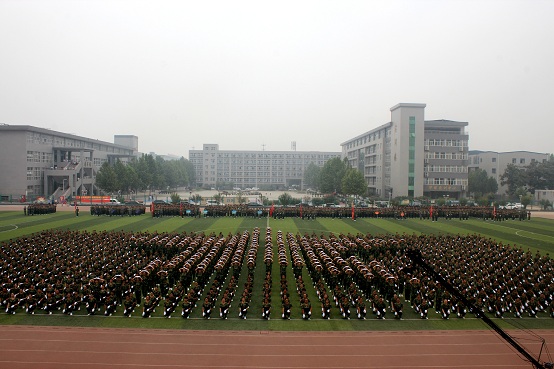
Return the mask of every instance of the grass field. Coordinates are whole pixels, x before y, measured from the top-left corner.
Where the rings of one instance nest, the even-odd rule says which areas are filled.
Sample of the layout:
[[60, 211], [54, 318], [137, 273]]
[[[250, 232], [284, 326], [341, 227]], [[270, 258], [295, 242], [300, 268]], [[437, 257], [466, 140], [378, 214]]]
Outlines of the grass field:
[[[420, 220], [358, 219], [358, 221], [321, 218], [316, 220], [286, 219], [282, 220], [245, 218], [180, 218], [176, 217], [152, 218], [148, 214], [134, 217], [95, 217], [82, 212], [78, 218], [71, 212], [59, 212], [49, 215], [24, 216], [22, 212], [2, 211], [0, 215], [0, 242], [49, 229], [84, 231], [105, 230], [112, 231], [199, 232], [234, 233], [259, 227], [263, 234], [266, 227], [271, 227], [274, 235], [279, 230], [296, 234], [359, 233], [376, 235], [391, 234], [479, 234], [487, 238], [492, 238], [506, 245], [516, 245], [534, 253], [538, 250], [541, 254], [554, 253], [554, 220], [534, 218], [530, 221], [487, 222], [480, 220], [460, 221], [456, 220], [433, 222]], [[399, 321], [392, 319], [378, 320], [368, 313], [368, 320], [344, 320], [339, 317], [338, 309], [334, 308], [331, 321], [319, 318], [319, 305], [311, 284], [306, 284], [314, 307], [314, 316], [310, 322], [299, 319], [300, 309], [293, 311], [293, 319], [289, 321], [278, 320], [276, 312], [270, 321], [260, 319], [261, 303], [261, 292], [253, 296], [248, 320], [238, 320], [235, 305], [228, 320], [213, 319], [208, 321], [201, 318], [200, 308], [194, 310], [191, 319], [185, 320], [176, 312], [172, 319], [163, 318], [160, 307], [151, 319], [142, 319], [139, 314], [130, 318], [124, 318], [120, 312], [111, 317], [89, 316], [81, 312], [70, 317], [60, 314], [47, 315], [38, 313], [32, 316], [22, 313], [14, 315], [0, 314], [0, 324], [50, 325], [104, 327], [190, 329], [263, 330], [397, 330], [484, 329], [485, 325], [470, 315], [464, 320], [459, 319], [441, 320], [438, 314], [430, 311], [429, 320], [420, 320], [408, 305], [404, 303], [405, 320]], [[537, 319], [525, 318], [516, 320], [508, 318], [498, 322], [505, 328], [519, 327], [533, 329], [554, 329], [554, 320], [542, 312]], [[278, 278], [274, 278], [273, 301], [278, 301]], [[264, 273], [263, 268], [257, 268], [256, 283], [261, 283]], [[274, 275], [278, 275], [278, 265], [274, 262]], [[294, 286], [292, 275], [288, 286]], [[239, 286], [244, 284], [241, 278]], [[242, 279], [246, 273], [241, 273]]]

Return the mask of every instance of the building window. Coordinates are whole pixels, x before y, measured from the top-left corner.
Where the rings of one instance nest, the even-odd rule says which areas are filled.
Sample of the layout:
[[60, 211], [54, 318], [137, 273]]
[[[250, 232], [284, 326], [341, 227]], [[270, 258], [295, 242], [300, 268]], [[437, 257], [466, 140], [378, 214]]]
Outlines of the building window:
[[496, 168], [492, 168], [492, 174], [496, 174]]
[[496, 161], [496, 157], [493, 157], [492, 160], [493, 163], [497, 162]]
[[520, 164], [525, 164], [525, 158], [520, 158]]

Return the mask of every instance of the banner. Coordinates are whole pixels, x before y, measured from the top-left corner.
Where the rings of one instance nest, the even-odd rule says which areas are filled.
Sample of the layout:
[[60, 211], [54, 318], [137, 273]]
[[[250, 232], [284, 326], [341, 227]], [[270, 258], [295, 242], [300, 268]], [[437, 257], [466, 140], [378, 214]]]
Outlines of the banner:
[[[111, 197], [109, 196], [75, 196], [74, 199], [76, 202], [83, 203], [90, 203], [94, 204], [109, 203]], [[63, 201], [61, 196], [59, 201]]]

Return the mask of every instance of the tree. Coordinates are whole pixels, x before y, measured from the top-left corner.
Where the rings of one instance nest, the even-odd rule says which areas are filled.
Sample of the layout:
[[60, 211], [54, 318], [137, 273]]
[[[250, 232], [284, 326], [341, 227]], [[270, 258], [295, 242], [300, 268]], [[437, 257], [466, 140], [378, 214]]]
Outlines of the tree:
[[144, 154], [137, 160], [133, 160], [130, 164], [135, 170], [137, 174], [138, 178], [137, 188], [141, 190], [147, 189], [151, 189], [152, 179], [152, 174], [149, 169], [149, 165], [147, 159], [148, 155]]
[[324, 196], [322, 200], [323, 200], [323, 203], [328, 204], [335, 204], [337, 203], [337, 199], [335, 195], [331, 194]]
[[110, 193], [117, 192], [118, 188], [118, 183], [116, 174], [113, 167], [107, 162], [104, 162], [101, 167], [98, 171], [96, 177], [96, 186], [105, 192]]
[[[106, 192], [115, 192], [128, 193], [134, 190], [174, 189], [181, 186], [185, 186], [194, 183], [194, 168], [191, 162], [181, 156], [181, 160], [173, 160], [167, 161], [160, 157], [155, 158], [151, 155], [143, 154], [140, 158], [131, 160], [127, 163], [118, 160], [112, 165], [105, 163], [98, 172], [101, 179], [101, 182], [105, 188], [98, 183], [96, 184]], [[108, 172], [109, 166], [114, 173]], [[109, 183], [102, 182], [111, 178]], [[115, 174], [115, 178], [110, 176]]]
[[152, 172], [154, 175], [153, 180], [153, 184], [155, 189], [166, 189], [168, 185], [164, 171], [164, 165], [165, 161], [162, 157], [158, 156], [154, 159], [154, 163], [153, 167]]
[[367, 185], [365, 179], [363, 175], [359, 170], [355, 169], [349, 168], [343, 177], [342, 182], [342, 193], [349, 195], [353, 195], [364, 196], [367, 191]]
[[143, 163], [141, 166], [141, 171], [138, 173], [145, 187], [144, 188], [149, 190], [153, 190], [155, 185], [156, 169], [156, 164], [152, 155], [148, 154], [143, 155]]
[[325, 200], [323, 198], [319, 197], [313, 197], [311, 201], [313, 206], [319, 206], [325, 203]]
[[213, 196], [213, 198], [216, 202], [217, 201], [218, 204], [222, 204], [223, 202], [223, 195], [222, 195], [219, 193], [218, 193]]
[[304, 172], [304, 182], [305, 186], [314, 190], [318, 190], [319, 188], [321, 171], [321, 167], [317, 166], [315, 163], [311, 162], [308, 166]]
[[196, 183], [195, 170], [194, 166], [191, 161], [184, 158], [181, 158], [182, 162], [182, 165], [186, 174], [186, 180], [185, 184], [188, 186], [192, 186]]
[[322, 192], [327, 193], [342, 193], [342, 179], [346, 171], [347, 166], [340, 158], [336, 157], [327, 161], [324, 165], [321, 171], [320, 178], [319, 187]]
[[513, 164], [508, 164], [505, 171], [501, 176], [501, 185], [507, 185], [508, 187], [506, 192], [509, 197], [516, 197], [516, 191], [518, 187], [526, 187], [527, 183], [527, 177], [525, 169], [518, 167]]
[[120, 194], [122, 194], [126, 192], [130, 185], [130, 182], [128, 178], [126, 165], [121, 162], [120, 160], [116, 160], [116, 161], [113, 166], [113, 169], [115, 173], [117, 181], [117, 187], [116, 191]]
[[525, 209], [530, 204], [532, 200], [532, 196], [531, 196], [528, 194], [521, 197], [521, 203]]
[[554, 160], [550, 160], [543, 162], [533, 162], [526, 167], [527, 185], [529, 192], [534, 193], [538, 189], [554, 189]]
[[243, 195], [241, 192], [238, 192], [237, 197], [237, 201], [240, 205], [241, 204], [245, 203], [247, 199]]
[[279, 203], [284, 206], [286, 206], [292, 203], [292, 196], [286, 192], [285, 192], [278, 197]]
[[194, 194], [196, 195], [193, 195], [191, 199], [195, 204], [200, 205], [202, 201], [202, 196], [198, 194]]
[[486, 171], [478, 168], [474, 171], [470, 172], [468, 178], [468, 189], [470, 193], [473, 193], [475, 198], [478, 198], [486, 194], [491, 193], [496, 193], [498, 190], [498, 184], [494, 178], [488, 176]]
[[160, 163], [164, 179], [165, 186], [170, 189], [174, 189], [178, 187], [180, 177], [179, 169], [177, 161], [165, 161]]
[[552, 203], [547, 199], [542, 199], [540, 202], [541, 207], [543, 210], [547, 210], [548, 208], [552, 207]]
[[172, 193], [170, 197], [171, 201], [173, 204], [177, 204], [180, 203], [181, 199], [180, 195], [176, 193]]
[[128, 165], [126, 167], [126, 177], [128, 182], [127, 189], [128, 192], [134, 191], [137, 192], [137, 191], [140, 187], [140, 181], [137, 173], [134, 166]]

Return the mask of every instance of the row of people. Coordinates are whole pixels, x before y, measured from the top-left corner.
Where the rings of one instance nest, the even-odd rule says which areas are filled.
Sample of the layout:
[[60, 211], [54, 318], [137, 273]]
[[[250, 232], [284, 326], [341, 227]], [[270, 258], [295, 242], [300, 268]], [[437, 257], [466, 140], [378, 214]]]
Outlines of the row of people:
[[[344, 291], [334, 297], [344, 312], [367, 299], [377, 308], [381, 297], [391, 311], [397, 297], [403, 294], [417, 313], [427, 318], [429, 309], [435, 308], [445, 319], [452, 313], [463, 317], [467, 308], [446, 294], [444, 287], [438, 284], [421, 269], [413, 265], [405, 252], [411, 248], [418, 248], [429, 262], [464, 293], [479, 308], [502, 316], [508, 312], [521, 316], [536, 316], [540, 313], [551, 313], [554, 291], [552, 259], [474, 235], [392, 235], [382, 238], [369, 235], [329, 235], [319, 237], [286, 235], [295, 281], [302, 271], [303, 260], [309, 260], [309, 273], [315, 284], [320, 281], [334, 292], [337, 286]], [[244, 268], [233, 261], [242, 258], [249, 234], [222, 236], [207, 236], [167, 234], [128, 234], [124, 232], [90, 232], [49, 231], [3, 243], [1, 247], [0, 272], [2, 276], [1, 302], [6, 311], [12, 314], [25, 306], [31, 313], [40, 308], [50, 313], [62, 308], [69, 315], [84, 304], [91, 313], [113, 314], [131, 290], [138, 306], [144, 296], [150, 295], [149, 300], [160, 302], [173, 292], [177, 281], [185, 281], [184, 290], [196, 282], [201, 291], [212, 275], [226, 277], [231, 267], [236, 278]], [[286, 275], [289, 262], [282, 233], [278, 232], [277, 241], [280, 267]], [[271, 283], [265, 281], [262, 304], [271, 303]], [[353, 286], [359, 291], [355, 296], [343, 286]], [[311, 252], [301, 250], [309, 243]], [[264, 259], [272, 256], [265, 248]], [[89, 245], [85, 249], [76, 245]]]
[[56, 212], [56, 204], [37, 203], [33, 203], [23, 207], [23, 211], [25, 216], [29, 215], [28, 216], [44, 214], [51, 214]]
[[101, 205], [90, 205], [90, 214], [94, 216], [99, 216], [103, 215], [112, 216], [136, 216], [145, 214], [146, 210], [146, 205], [105, 205], [99, 204]]

